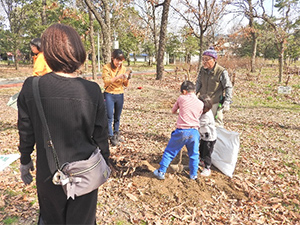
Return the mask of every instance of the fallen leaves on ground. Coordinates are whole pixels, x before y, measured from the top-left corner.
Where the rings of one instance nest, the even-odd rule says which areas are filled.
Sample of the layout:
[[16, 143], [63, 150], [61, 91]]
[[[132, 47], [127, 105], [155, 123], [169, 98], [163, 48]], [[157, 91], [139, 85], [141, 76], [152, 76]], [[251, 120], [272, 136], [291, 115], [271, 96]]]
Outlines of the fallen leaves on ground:
[[[210, 178], [199, 177], [198, 181], [189, 181], [187, 169], [180, 172], [168, 171], [165, 180], [157, 180], [152, 174], [154, 169], [158, 168], [162, 154], [175, 127], [177, 116], [171, 113], [171, 108], [180, 93], [179, 88], [185, 76], [179, 77], [171, 73], [167, 73], [162, 80], [155, 80], [155, 75], [134, 75], [125, 93], [125, 102], [121, 120], [121, 134], [126, 141], [119, 146], [111, 148], [111, 159], [113, 171], [113, 175], [106, 184], [99, 188], [97, 215], [98, 224], [299, 224], [300, 218], [299, 210], [300, 188], [300, 167], [299, 152], [300, 146], [299, 89], [300, 77], [295, 75], [289, 84], [297, 86], [291, 95], [287, 96], [277, 94], [276, 76], [260, 77], [259, 82], [254, 84], [243, 74], [236, 75], [233, 103], [230, 112], [225, 114], [225, 128], [235, 131], [240, 133], [240, 150], [236, 167], [233, 177], [229, 179], [214, 167]], [[4, 221], [9, 218], [17, 218], [16, 224], [36, 224], [38, 213], [38, 205], [35, 185], [23, 186], [18, 168], [19, 164], [15, 162], [0, 174], [0, 221]], [[15, 92], [16, 88], [0, 89], [0, 142], [1, 154], [17, 153], [18, 137], [16, 124], [17, 112], [5, 105], [11, 95]], [[187, 166], [188, 160], [186, 150], [183, 149], [183, 163]], [[177, 164], [178, 157], [172, 163]], [[195, 81], [195, 74], [191, 79]]]

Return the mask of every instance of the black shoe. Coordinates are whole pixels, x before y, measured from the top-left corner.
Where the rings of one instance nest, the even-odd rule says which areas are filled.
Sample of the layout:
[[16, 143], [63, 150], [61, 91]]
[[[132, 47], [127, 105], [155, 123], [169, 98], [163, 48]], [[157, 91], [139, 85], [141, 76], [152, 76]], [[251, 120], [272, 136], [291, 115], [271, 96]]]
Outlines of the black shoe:
[[121, 137], [120, 132], [116, 131], [114, 131], [114, 135], [116, 138], [118, 142], [124, 142], [124, 139]]
[[116, 146], [119, 145], [119, 141], [117, 139], [115, 135], [114, 136], [110, 136], [109, 139], [112, 146]]

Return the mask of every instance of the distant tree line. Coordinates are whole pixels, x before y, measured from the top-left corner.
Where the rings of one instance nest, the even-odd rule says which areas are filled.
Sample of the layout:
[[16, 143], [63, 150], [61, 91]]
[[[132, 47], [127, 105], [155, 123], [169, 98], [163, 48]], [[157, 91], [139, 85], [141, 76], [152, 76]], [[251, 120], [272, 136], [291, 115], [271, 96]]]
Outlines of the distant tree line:
[[[250, 60], [251, 72], [255, 72], [256, 57], [262, 57], [268, 59], [275, 59], [279, 61], [279, 82], [281, 82], [284, 65], [289, 61], [298, 59], [300, 52], [300, 36], [299, 21], [300, 15], [298, 11], [299, 5], [299, 0], [272, 0], [272, 9], [269, 0], [123, 0], [117, 1], [107, 0], [0, 0], [1, 7], [6, 14], [0, 18], [0, 53], [10, 52], [14, 54], [16, 70], [21, 60], [27, 60], [30, 53], [29, 43], [32, 38], [39, 37], [48, 26], [54, 23], [62, 23], [67, 24], [75, 28], [81, 36], [91, 60], [94, 74], [96, 70], [96, 57], [100, 57], [103, 64], [109, 62], [113, 44], [117, 40], [121, 49], [125, 52], [127, 61], [130, 65], [130, 53], [134, 56], [141, 53], [146, 53], [149, 57], [149, 65], [156, 64], [156, 79], [162, 79], [164, 70], [164, 54], [168, 53], [172, 62], [179, 57], [184, 58], [186, 63], [191, 63], [191, 56], [199, 55], [198, 65], [200, 64], [203, 51], [210, 46], [214, 46], [216, 50], [240, 57], [248, 56]], [[224, 19], [226, 15], [234, 15], [236, 23], [228, 35], [222, 35], [227, 28]], [[241, 19], [248, 20], [248, 25], [239, 25]], [[96, 52], [99, 47], [100, 55]]]

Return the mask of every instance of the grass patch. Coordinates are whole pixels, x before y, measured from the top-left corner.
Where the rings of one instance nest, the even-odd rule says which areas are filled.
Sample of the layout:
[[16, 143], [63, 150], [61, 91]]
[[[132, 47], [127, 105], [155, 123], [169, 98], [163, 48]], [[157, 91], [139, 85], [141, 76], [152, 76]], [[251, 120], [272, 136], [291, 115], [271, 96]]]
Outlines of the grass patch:
[[124, 220], [118, 220], [120, 221], [116, 221], [116, 225], [129, 225], [132, 224]]
[[6, 189], [4, 192], [6, 196], [7, 194], [9, 197], [13, 197], [18, 195], [19, 193], [15, 191], [10, 189]]
[[38, 200], [34, 200], [30, 202], [30, 205], [33, 206], [37, 201]]
[[284, 179], [284, 174], [278, 174], [278, 177], [282, 179], [283, 177]]
[[3, 224], [6, 225], [10, 224], [14, 224], [18, 221], [18, 217], [14, 216], [15, 217], [9, 217], [3, 220]]
[[300, 166], [297, 165], [300, 165], [298, 161], [297, 163], [294, 159], [292, 162], [288, 162], [284, 163], [284, 165], [292, 169], [293, 171], [291, 172], [297, 174], [297, 175], [300, 179]]

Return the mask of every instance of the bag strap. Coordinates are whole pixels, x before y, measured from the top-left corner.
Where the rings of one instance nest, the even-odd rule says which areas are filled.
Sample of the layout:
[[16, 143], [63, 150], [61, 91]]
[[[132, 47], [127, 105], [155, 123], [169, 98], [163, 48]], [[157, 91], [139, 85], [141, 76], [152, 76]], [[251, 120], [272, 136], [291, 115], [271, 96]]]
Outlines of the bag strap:
[[[35, 101], [38, 111], [42, 124], [47, 134], [48, 138], [47, 144], [46, 146], [52, 150], [53, 155], [55, 162], [57, 170], [60, 170], [60, 165], [56, 150], [55, 150], [54, 146], [46, 119], [45, 114], [43, 109], [39, 91], [39, 81], [40, 77], [38, 76], [33, 78], [33, 93]], [[49, 159], [48, 160], [49, 162]]]

